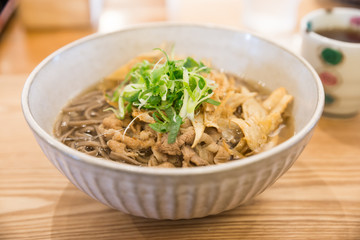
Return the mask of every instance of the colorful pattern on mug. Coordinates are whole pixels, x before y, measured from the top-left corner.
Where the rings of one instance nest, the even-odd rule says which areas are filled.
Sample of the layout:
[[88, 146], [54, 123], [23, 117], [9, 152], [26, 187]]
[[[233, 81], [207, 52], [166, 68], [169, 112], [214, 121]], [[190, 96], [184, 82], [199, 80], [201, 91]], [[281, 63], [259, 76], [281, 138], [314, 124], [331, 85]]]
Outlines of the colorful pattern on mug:
[[308, 23], [307, 21], [306, 28], [306, 32], [311, 32], [312, 30], [312, 23], [310, 20]]
[[326, 63], [332, 65], [336, 65], [340, 63], [343, 59], [343, 55], [340, 51], [327, 47], [321, 51], [321, 57], [325, 62]]
[[333, 104], [335, 101], [335, 97], [327, 93], [325, 93], [325, 104], [328, 105]]
[[350, 20], [350, 25], [352, 25], [360, 27], [360, 17], [352, 17]]
[[319, 73], [319, 76], [323, 84], [323, 85], [328, 86], [334, 86], [338, 84], [339, 82], [339, 81], [338, 77], [334, 74], [328, 71], [324, 71]]

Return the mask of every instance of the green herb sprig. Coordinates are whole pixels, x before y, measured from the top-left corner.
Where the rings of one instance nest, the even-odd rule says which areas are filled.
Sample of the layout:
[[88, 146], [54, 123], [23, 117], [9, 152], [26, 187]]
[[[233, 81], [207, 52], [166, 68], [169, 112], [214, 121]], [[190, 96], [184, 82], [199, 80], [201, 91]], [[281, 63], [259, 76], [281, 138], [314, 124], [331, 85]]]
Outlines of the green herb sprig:
[[163, 53], [166, 58], [165, 63], [151, 63], [145, 60], [135, 65], [130, 71], [125, 79], [126, 85], [123, 83], [117, 88], [109, 100], [114, 102], [118, 102], [118, 109], [111, 109], [119, 119], [124, 119], [126, 112], [131, 112], [132, 106], [136, 106], [140, 109], [154, 110], [153, 116], [155, 123], [150, 124], [150, 127], [157, 132], [168, 133], [168, 143], [174, 143], [178, 134], [181, 125], [187, 117], [193, 121], [196, 108], [202, 103], [207, 102], [216, 105], [221, 103], [210, 98], [214, 94], [213, 90], [217, 87], [215, 82], [204, 77], [201, 73], [208, 73], [212, 70], [204, 65], [201, 61], [199, 62], [190, 57], [179, 60], [171, 60], [163, 49], [155, 48]]

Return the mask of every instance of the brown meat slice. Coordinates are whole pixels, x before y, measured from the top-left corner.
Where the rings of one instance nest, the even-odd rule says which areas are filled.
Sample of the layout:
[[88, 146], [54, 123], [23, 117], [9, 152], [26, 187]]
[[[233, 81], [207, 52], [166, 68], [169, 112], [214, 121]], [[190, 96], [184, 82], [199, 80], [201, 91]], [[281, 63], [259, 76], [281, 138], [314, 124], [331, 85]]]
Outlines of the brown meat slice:
[[156, 145], [151, 148], [151, 149], [153, 153], [153, 155], [157, 160], [158, 163], [162, 163], [167, 161], [167, 157], [168, 158], [166, 154], [158, 150], [158, 149], [157, 145]]
[[143, 141], [150, 139], [155, 139], [157, 137], [157, 133], [152, 129], [146, 125], [144, 130], [141, 131], [139, 135], [139, 139]]
[[160, 152], [165, 153], [171, 155], [181, 155], [181, 147], [185, 144], [189, 144], [189, 146], [193, 142], [195, 137], [195, 133], [194, 129], [191, 125], [190, 127], [184, 129], [180, 129], [180, 134], [177, 138], [175, 142], [176, 143], [169, 144], [168, 141], [168, 134], [164, 134], [161, 138], [161, 139], [156, 145], [157, 148]]
[[201, 144], [202, 143], [206, 143], [204, 144], [208, 145], [214, 142], [213, 138], [208, 134], [207, 133], [203, 133], [200, 139]]
[[113, 140], [109, 140], [107, 143], [107, 144], [111, 150], [111, 151], [119, 153], [124, 154], [130, 157], [136, 157], [137, 155], [136, 153], [132, 152], [130, 152], [126, 151], [126, 145], [123, 143]]
[[213, 152], [209, 151], [208, 149], [203, 147], [199, 145], [195, 147], [195, 150], [198, 154], [201, 159], [205, 160], [210, 164], [214, 164], [214, 156]]
[[180, 129], [180, 131], [181, 135], [177, 137], [177, 141], [180, 146], [183, 146], [181, 145], [186, 144], [191, 145], [193, 142], [195, 138], [195, 132], [193, 127], [191, 126], [184, 129]]
[[211, 128], [206, 128], [205, 133], [206, 133], [212, 137], [215, 142], [219, 140], [220, 139], [222, 135], [216, 128], [210, 127]]
[[154, 166], [160, 165], [159, 164], [159, 163], [155, 156], [154, 155], [153, 153], [149, 158], [148, 165], [149, 167]]
[[130, 122], [131, 121], [121, 120], [119, 119], [113, 114], [108, 117], [107, 117], [103, 120], [102, 124], [105, 129], [112, 129], [119, 130], [124, 128], [122, 127], [126, 127]]
[[215, 164], [219, 164], [222, 163], [227, 162], [229, 161], [231, 156], [228, 152], [223, 146], [219, 146], [218, 152], [216, 154], [214, 158], [214, 162]]
[[132, 115], [135, 119], [136, 116], [140, 121], [147, 123], [155, 123], [155, 121], [153, 117], [149, 115], [150, 113], [150, 112], [142, 110], [138, 110], [138, 108], [133, 108], [132, 111]]
[[175, 167], [172, 163], [168, 162], [165, 162], [160, 164], [156, 167], [163, 168], [175, 168]]
[[184, 161], [183, 161], [182, 162], [182, 168], [188, 168], [193, 166], [188, 162]]
[[179, 155], [181, 154], [181, 150], [178, 143], [178, 140], [175, 141], [177, 142], [170, 144], [168, 142], [168, 134], [163, 134], [161, 138], [160, 137], [160, 141], [155, 144], [156, 148], [159, 152], [171, 155]]
[[200, 143], [204, 143], [204, 145], [202, 147], [208, 151], [214, 153], [216, 153], [218, 150], [219, 145], [215, 142], [212, 136], [206, 133], [203, 133], [200, 140]]
[[155, 140], [151, 138], [144, 141], [140, 140], [136, 138], [127, 136], [122, 133], [118, 132], [116, 132], [113, 137], [113, 140], [124, 143], [128, 148], [140, 150], [138, 149], [144, 149], [149, 148], [155, 144]]
[[196, 153], [190, 146], [186, 145], [184, 146], [183, 146], [181, 150], [182, 150], [183, 158], [186, 163], [190, 163], [190, 162], [196, 165], [197, 166], [205, 166], [210, 164], [205, 160], [201, 158]]

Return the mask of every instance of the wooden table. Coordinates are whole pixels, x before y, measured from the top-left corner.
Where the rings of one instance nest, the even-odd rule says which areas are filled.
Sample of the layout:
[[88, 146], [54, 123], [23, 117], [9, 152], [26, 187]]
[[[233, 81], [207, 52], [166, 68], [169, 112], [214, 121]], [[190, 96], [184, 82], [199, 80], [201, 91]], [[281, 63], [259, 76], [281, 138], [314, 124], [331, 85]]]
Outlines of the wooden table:
[[[293, 167], [271, 187], [248, 204], [218, 215], [195, 220], [161, 221], [134, 217], [111, 209], [95, 201], [76, 188], [52, 166], [43, 154], [32, 135], [22, 115], [20, 104], [21, 90], [28, 74], [44, 57], [59, 47], [94, 31], [90, 29], [56, 30], [49, 32], [38, 31], [28, 32], [24, 29], [19, 19], [15, 17], [0, 41], [0, 202], [0, 239], [360, 239], [360, 115], [349, 119], [332, 119], [323, 117], [316, 128], [313, 138]], [[314, 8], [325, 1], [317, 1], [310, 7]]]

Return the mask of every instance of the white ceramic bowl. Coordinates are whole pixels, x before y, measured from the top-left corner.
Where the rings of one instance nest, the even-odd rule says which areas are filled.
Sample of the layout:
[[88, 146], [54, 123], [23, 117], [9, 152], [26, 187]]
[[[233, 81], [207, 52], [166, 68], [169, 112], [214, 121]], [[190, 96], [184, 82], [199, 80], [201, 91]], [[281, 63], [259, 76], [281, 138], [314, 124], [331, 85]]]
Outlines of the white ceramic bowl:
[[[267, 40], [239, 30], [221, 27], [209, 26], [159, 23], [128, 28], [112, 33], [91, 35], [68, 45], [55, 52], [36, 67], [27, 80], [23, 90], [22, 99], [23, 113], [38, 142], [48, 159], [77, 187], [95, 199], [111, 207], [133, 215], [158, 219], [185, 219], [202, 217], [235, 208], [253, 198], [271, 185], [283, 174], [287, 171], [298, 157], [310, 139], [314, 128], [322, 113], [324, 98], [323, 88], [315, 71], [302, 58]], [[209, 59], [218, 68], [264, 82], [271, 90], [283, 85], [295, 98], [293, 112], [296, 134], [288, 140], [270, 150], [248, 158], [219, 165], [185, 169], [165, 169], [138, 167], [92, 157], [72, 149], [59, 142], [52, 134], [53, 124], [62, 107], [71, 99], [88, 86], [95, 83], [138, 54], [148, 51], [161, 45], [164, 41], [175, 43], [175, 53]]]

